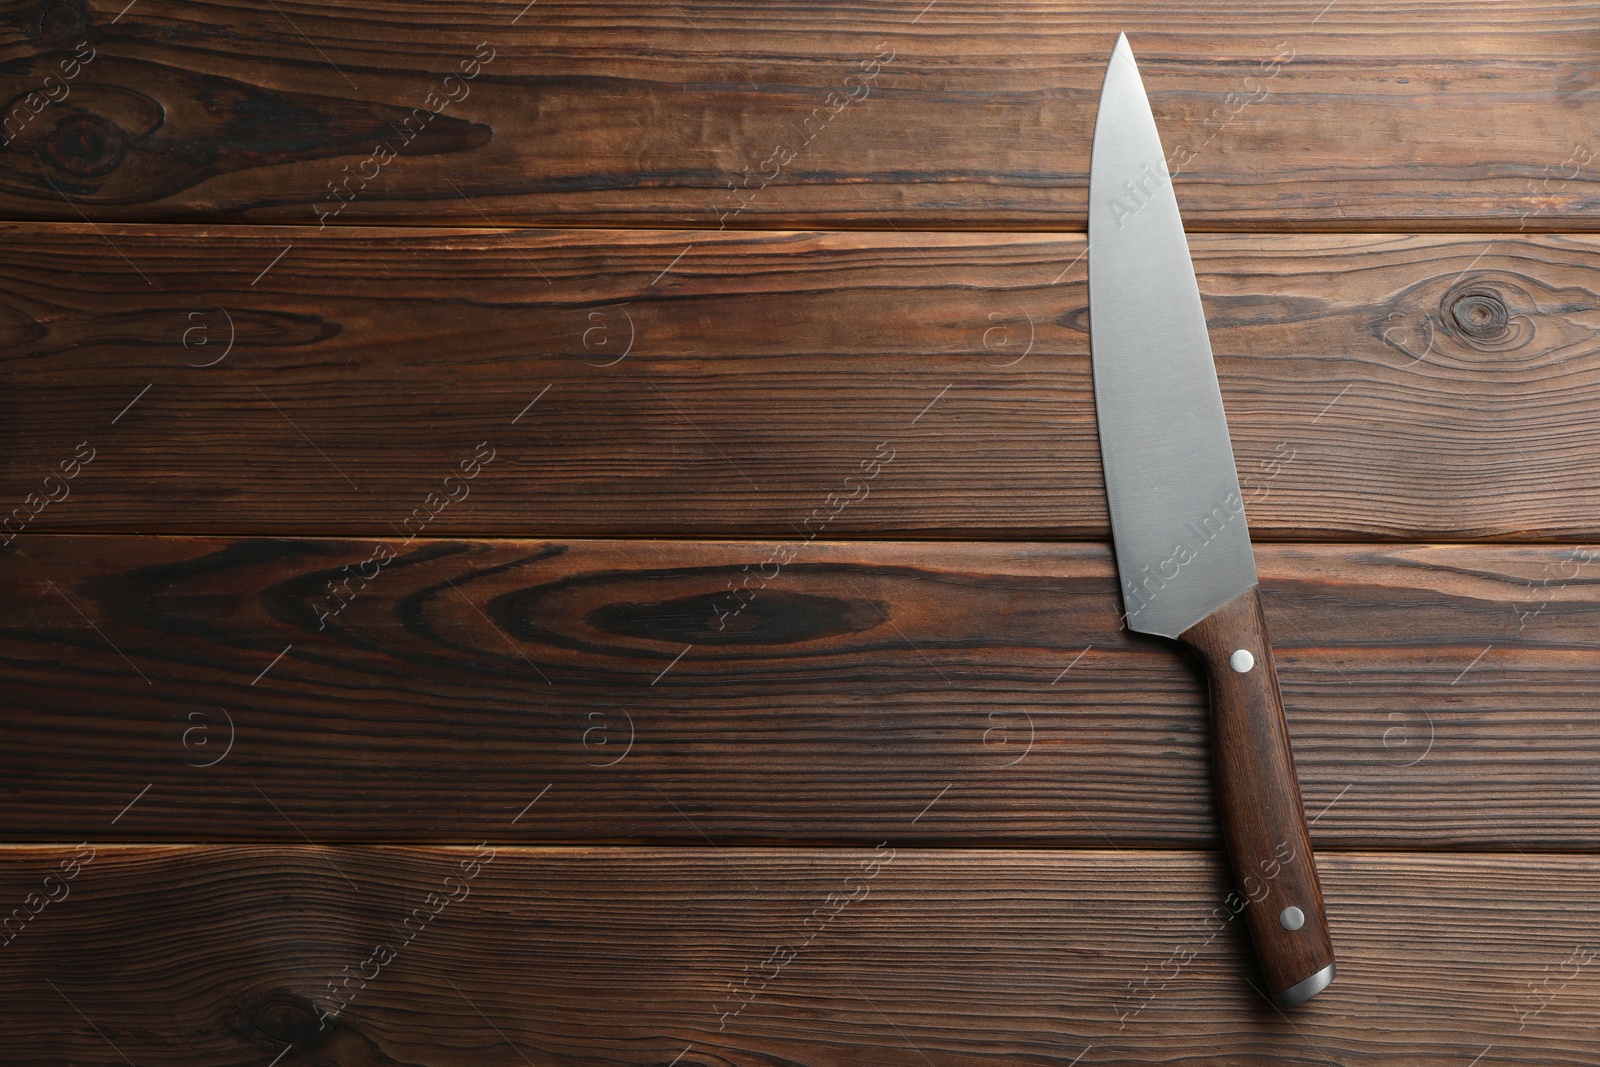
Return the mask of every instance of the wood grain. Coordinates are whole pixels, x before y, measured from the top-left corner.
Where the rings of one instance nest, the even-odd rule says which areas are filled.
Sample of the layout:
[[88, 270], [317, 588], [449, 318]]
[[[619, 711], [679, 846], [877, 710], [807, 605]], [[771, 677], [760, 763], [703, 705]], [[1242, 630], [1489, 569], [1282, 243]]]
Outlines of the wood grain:
[[[1600, 269], [1591, 6], [1345, 3], [1090, 7], [1053, 0], [657, 4], [505, 0], [433, 5], [21, 0], [0, 12], [0, 1061], [38, 1067], [449, 1067], [462, 1064], [857, 1067], [1151, 1063], [1576, 1067], [1600, 1062], [1600, 785], [1599, 551]], [[1090, 395], [1083, 236], [1090, 134], [1105, 56], [1121, 30], [1138, 53], [1192, 240], [1243, 484], [1341, 975], [1289, 1016], [1270, 1008], [1220, 852], [1203, 679], [1175, 646], [1121, 630]]]
[[[427, 530], [452, 536], [794, 536], [802, 527], [836, 537], [1101, 538], [1107, 525], [1090, 384], [1082, 237], [1014, 234], [678, 234], [580, 230], [520, 233], [51, 226], [0, 224], [1, 502], [29, 530], [392, 536], [482, 442], [498, 456], [471, 493]], [[1210, 236], [1192, 241], [1255, 539], [1593, 539], [1600, 530], [1600, 341], [1600, 239], [1590, 237]], [[43, 505], [43, 482], [84, 443], [97, 454], [61, 502]], [[861, 465], [893, 453], [862, 499]]]
[[[0, 215], [66, 221], [270, 218], [303, 224], [444, 219], [659, 226], [824, 226], [1082, 229], [1092, 119], [1104, 65], [1119, 30], [1129, 33], [1174, 167], [1180, 204], [1191, 227], [1257, 230], [1470, 228], [1593, 229], [1600, 220], [1587, 96], [1596, 83], [1589, 42], [1600, 26], [1592, 6], [1569, 1], [1471, 9], [1437, 0], [1399, 9], [1371, 0], [1323, 4], [1258, 0], [1214, 11], [1177, 4], [1094, 6], [1024, 0], [997, 3], [844, 0], [756, 7], [728, 0], [672, 5], [511, 0], [395, 10], [364, 2], [260, 6], [253, 3], [13, 4], [0, 26], [0, 102], [16, 119], [0, 154]], [[77, 78], [62, 81], [59, 68], [82, 45], [96, 56]]]
[[[1225, 920], [1226, 874], [1218, 857], [1195, 853], [920, 851], [895, 845], [896, 827], [884, 827], [885, 846], [847, 850], [575, 849], [380, 849], [97, 847], [92, 859], [1, 951], [0, 1014], [10, 1059], [31, 1064], [258, 1065], [461, 1065], [489, 1063], [698, 1065], [912, 1065], [1173, 1063], [1415, 1064], [1424, 1067], [1593, 1064], [1600, 1047], [1591, 1022], [1600, 1007], [1597, 930], [1589, 905], [1600, 892], [1600, 867], [1593, 856], [1327, 854], [1324, 878], [1343, 953], [1339, 982], [1286, 1017], [1264, 1002], [1239, 923]], [[74, 849], [7, 848], [0, 869], [6, 901], [22, 901]]]
[[[0, 751], [0, 836], [7, 840], [352, 841], [876, 842], [889, 824], [908, 842], [1215, 848], [1217, 843], [1204, 682], [1176, 644], [1124, 633], [1106, 545], [623, 541], [349, 541], [24, 535], [0, 560], [0, 700], [8, 735]], [[1318, 848], [1597, 849], [1600, 659], [1594, 652], [1600, 593], [1594, 551], [1524, 546], [1279, 546], [1261, 547], [1257, 556], [1304, 798]]]

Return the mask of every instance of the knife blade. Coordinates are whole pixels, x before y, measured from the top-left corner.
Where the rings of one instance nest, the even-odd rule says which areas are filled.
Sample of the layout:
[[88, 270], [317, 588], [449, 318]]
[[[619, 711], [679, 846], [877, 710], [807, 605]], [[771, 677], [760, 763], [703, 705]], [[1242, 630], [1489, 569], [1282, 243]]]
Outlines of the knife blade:
[[1131, 48], [1120, 34], [1107, 67], [1095, 127], [1089, 189], [1089, 284], [1091, 349], [1097, 419], [1118, 572], [1128, 629], [1179, 640], [1197, 656], [1207, 672], [1210, 691], [1213, 767], [1219, 812], [1235, 885], [1269, 993], [1280, 1006], [1300, 1003], [1325, 989], [1335, 975], [1334, 957], [1261, 604], [1248, 527], [1196, 278], [1156, 125]]

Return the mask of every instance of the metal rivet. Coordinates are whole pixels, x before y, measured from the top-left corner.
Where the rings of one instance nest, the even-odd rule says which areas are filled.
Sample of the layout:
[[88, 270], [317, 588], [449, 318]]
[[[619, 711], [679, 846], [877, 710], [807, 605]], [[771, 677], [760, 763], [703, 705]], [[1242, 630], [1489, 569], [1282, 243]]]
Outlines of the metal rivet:
[[1280, 915], [1280, 923], [1287, 930], [1294, 931], [1299, 929], [1304, 925], [1305, 919], [1304, 913], [1298, 907], [1290, 905], [1283, 910]]
[[1239, 673], [1247, 673], [1253, 668], [1255, 660], [1253, 654], [1244, 648], [1232, 652], [1229, 663], [1233, 670]]

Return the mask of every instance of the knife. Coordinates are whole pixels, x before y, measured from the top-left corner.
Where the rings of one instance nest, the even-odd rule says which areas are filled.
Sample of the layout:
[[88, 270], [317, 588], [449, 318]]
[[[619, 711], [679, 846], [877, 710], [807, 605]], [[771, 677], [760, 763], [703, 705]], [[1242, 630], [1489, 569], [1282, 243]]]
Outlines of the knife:
[[1157, 129], [1129, 43], [1120, 35], [1105, 74], [1094, 135], [1088, 213], [1090, 325], [1094, 389], [1102, 460], [1127, 628], [1180, 641], [1200, 659], [1210, 680], [1213, 767], [1220, 817], [1234, 879], [1269, 993], [1280, 1007], [1300, 1003], [1325, 989], [1335, 975], [1334, 958], [1259, 594], [1250, 538], [1199, 292]]

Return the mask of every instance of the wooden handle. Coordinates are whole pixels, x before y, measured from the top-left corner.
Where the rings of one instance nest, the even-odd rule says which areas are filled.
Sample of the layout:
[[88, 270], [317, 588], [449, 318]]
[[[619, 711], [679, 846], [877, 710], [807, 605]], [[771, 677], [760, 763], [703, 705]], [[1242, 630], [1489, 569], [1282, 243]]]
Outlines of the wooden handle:
[[1334, 959], [1322, 895], [1310, 843], [1258, 587], [1253, 587], [1182, 634], [1180, 639], [1202, 658], [1211, 684], [1213, 764], [1220, 815], [1236, 886], [1229, 908], [1243, 908], [1268, 989], [1280, 1005], [1298, 1003], [1318, 993], [1333, 979]]

